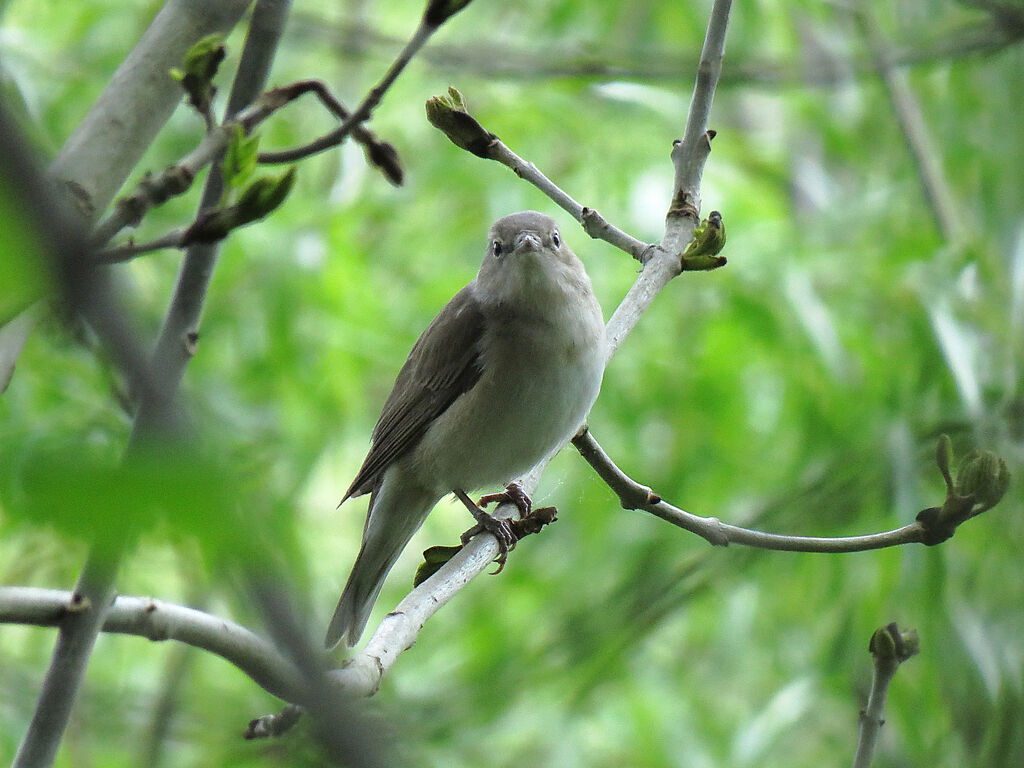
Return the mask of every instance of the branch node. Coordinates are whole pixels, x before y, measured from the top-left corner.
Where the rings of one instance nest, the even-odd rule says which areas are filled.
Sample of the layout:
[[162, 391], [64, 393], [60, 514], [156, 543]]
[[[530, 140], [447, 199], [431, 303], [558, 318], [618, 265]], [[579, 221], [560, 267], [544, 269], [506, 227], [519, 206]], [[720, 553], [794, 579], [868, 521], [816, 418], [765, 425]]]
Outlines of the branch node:
[[481, 124], [469, 114], [463, 94], [453, 87], [449, 87], [447, 96], [435, 96], [427, 100], [425, 107], [428, 121], [436, 128], [446, 135], [453, 143], [479, 157], [486, 159], [491, 158], [491, 148], [497, 140], [497, 136], [483, 128]]
[[70, 613], [81, 613], [90, 610], [92, 606], [89, 598], [76, 590], [72, 595], [66, 606], [66, 610]]
[[955, 483], [950, 473], [949, 466], [953, 458], [951, 443], [947, 435], [941, 435], [936, 452], [936, 463], [946, 486], [946, 497], [941, 507], [933, 507], [922, 510], [916, 518], [922, 529], [922, 544], [933, 546], [951, 538], [959, 525], [995, 506], [1005, 494], [1009, 486], [1010, 476], [1004, 460], [991, 451], [972, 451], [964, 457], [960, 464]]
[[712, 211], [709, 215], [694, 231], [692, 240], [680, 258], [680, 267], [682, 271], [707, 271], [723, 267], [727, 262], [726, 258], [718, 255], [725, 245], [726, 241], [726, 231], [721, 214], [717, 211]]
[[297, 724], [304, 710], [297, 705], [289, 704], [283, 708], [280, 713], [261, 716], [250, 721], [246, 730], [243, 735], [244, 739], [249, 740], [260, 739], [280, 736]]

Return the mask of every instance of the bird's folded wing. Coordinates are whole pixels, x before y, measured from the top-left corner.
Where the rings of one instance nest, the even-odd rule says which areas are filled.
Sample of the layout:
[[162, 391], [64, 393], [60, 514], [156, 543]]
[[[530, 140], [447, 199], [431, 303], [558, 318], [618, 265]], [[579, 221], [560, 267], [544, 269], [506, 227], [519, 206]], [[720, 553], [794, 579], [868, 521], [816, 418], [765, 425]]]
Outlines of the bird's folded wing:
[[416, 446], [432, 422], [461, 395], [470, 390], [481, 377], [480, 341], [484, 331], [485, 319], [470, 284], [461, 290], [439, 313], [419, 338], [398, 375], [393, 389], [386, 401], [372, 436], [372, 446], [362, 466], [342, 501], [371, 491], [379, 485], [384, 472], [391, 463]]

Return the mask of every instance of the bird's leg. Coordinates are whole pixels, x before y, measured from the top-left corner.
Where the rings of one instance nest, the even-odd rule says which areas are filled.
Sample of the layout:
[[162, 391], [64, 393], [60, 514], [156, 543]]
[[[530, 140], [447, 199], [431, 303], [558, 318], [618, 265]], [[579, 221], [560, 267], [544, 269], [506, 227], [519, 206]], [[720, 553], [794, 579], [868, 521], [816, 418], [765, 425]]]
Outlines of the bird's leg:
[[477, 505], [482, 508], [492, 503], [513, 503], [518, 509], [522, 518], [526, 518], [530, 515], [532, 507], [532, 502], [530, 498], [518, 483], [513, 482], [509, 484], [503, 492], [485, 495], [478, 500]]
[[495, 573], [499, 573], [503, 569], [507, 559], [508, 552], [514, 548], [517, 540], [508, 520], [496, 518], [484, 511], [461, 489], [455, 489], [454, 493], [476, 520], [476, 525], [462, 534], [461, 540], [464, 545], [478, 533], [485, 531], [491, 533], [498, 542], [499, 552], [496, 562], [500, 565]]

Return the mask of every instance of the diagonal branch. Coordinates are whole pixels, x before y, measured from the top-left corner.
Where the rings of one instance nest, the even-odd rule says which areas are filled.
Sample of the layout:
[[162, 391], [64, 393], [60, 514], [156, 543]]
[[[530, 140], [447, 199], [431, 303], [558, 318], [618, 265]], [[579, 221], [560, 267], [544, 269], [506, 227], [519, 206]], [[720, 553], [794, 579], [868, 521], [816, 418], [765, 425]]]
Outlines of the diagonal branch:
[[289, 163], [324, 151], [338, 145], [350, 134], [371, 117], [373, 111], [412, 59], [433, 35], [444, 21], [468, 3], [449, 3], [458, 7], [449, 14], [439, 18], [432, 14], [432, 8], [446, 4], [442, 2], [430, 2], [424, 15], [412, 36], [392, 63], [383, 77], [366, 95], [355, 111], [343, 119], [343, 123], [330, 132], [307, 144], [290, 150], [261, 154], [260, 161], [264, 163]]
[[868, 8], [851, 8], [851, 12], [859, 26], [872, 55], [909, 153], [916, 167], [923, 194], [937, 229], [945, 240], [955, 242], [961, 240], [965, 233], [960, 212], [963, 208], [957, 205], [955, 196], [942, 167], [941, 154], [932, 139], [919, 103], [912, 90], [906, 74], [895, 63], [887, 42]]
[[[171, 197], [187, 191], [200, 171], [218, 159], [227, 148], [239, 127], [247, 134], [277, 111], [307, 93], [311, 93], [334, 114], [339, 116], [347, 114], [346, 110], [321, 81], [303, 80], [273, 89], [259, 95], [254, 101], [206, 134], [196, 148], [156, 176], [146, 175], [130, 194], [120, 199], [109, 216], [97, 225], [91, 236], [93, 247], [102, 246], [125, 227], [137, 225], [149, 209], [162, 204]], [[354, 133], [354, 138], [363, 144], [371, 163], [379, 167], [393, 183], [401, 183], [402, 173], [391, 145], [379, 140], [371, 131], [362, 128]]]
[[[434, 574], [413, 590], [383, 620], [362, 652], [348, 659], [343, 667], [330, 673], [332, 680], [338, 685], [356, 694], [371, 695], [377, 690], [383, 677], [392, 667], [400, 654], [412, 646], [425, 622], [474, 578], [486, 570], [498, 554], [498, 545], [493, 536], [476, 536]], [[730, 6], [729, 0], [715, 0], [702, 58], [721, 59]], [[630, 317], [639, 318], [669, 280], [648, 281], [641, 300], [630, 290], [619, 309], [630, 302], [636, 306], [628, 311]], [[719, 68], [709, 67], [707, 77], [699, 78], [694, 100], [703, 111], [698, 124], [705, 125]], [[517, 481], [529, 495], [535, 488], [548, 463], [546, 458]], [[699, 183], [702, 160], [698, 163], [690, 163], [681, 150], [672, 157], [675, 163], [685, 162], [689, 171], [682, 176], [685, 184]], [[680, 273], [681, 248], [672, 255], [662, 249], [660, 261], [676, 261], [675, 275]], [[513, 504], [500, 505], [494, 514], [501, 517], [515, 517], [519, 513]], [[635, 323], [623, 324], [616, 342], [609, 351], [609, 359]], [[652, 269], [653, 258], [644, 268], [634, 288], [643, 281]], [[702, 159], [706, 159], [709, 147], [700, 151]], [[607, 327], [610, 332], [618, 310]]]
[[716, 0], [712, 9], [702, 50], [684, 138], [673, 146], [672, 157], [675, 173], [672, 203], [666, 217], [666, 228], [661, 242], [642, 272], [608, 322], [606, 330], [609, 360], [661, 291], [681, 270], [680, 255], [691, 238], [699, 220], [700, 202], [699, 188], [704, 165], [709, 155], [714, 134], [707, 129], [713, 97], [720, 73], [732, 0]]
[[524, 159], [515, 153], [493, 133], [487, 130], [469, 113], [463, 96], [457, 89], [450, 87], [447, 95], [430, 98], [425, 106], [428, 120], [458, 146], [482, 158], [496, 161], [506, 166], [520, 178], [532, 184], [580, 223], [587, 234], [594, 238], [602, 239], [626, 252], [643, 264], [648, 259], [652, 246], [637, 239], [606, 221], [597, 210], [583, 206], [540, 171], [535, 164]]

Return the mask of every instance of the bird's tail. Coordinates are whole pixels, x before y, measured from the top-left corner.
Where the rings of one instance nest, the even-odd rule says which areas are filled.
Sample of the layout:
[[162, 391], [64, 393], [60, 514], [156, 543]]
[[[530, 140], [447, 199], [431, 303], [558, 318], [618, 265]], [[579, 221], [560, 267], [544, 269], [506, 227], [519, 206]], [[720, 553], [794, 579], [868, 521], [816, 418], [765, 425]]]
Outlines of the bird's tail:
[[334, 648], [343, 638], [350, 648], [357, 643], [368, 621], [370, 614], [388, 573], [413, 535], [419, 528], [436, 501], [432, 495], [412, 493], [395, 488], [402, 483], [385, 484], [372, 496], [360, 550], [329, 626], [325, 642], [327, 649]]

